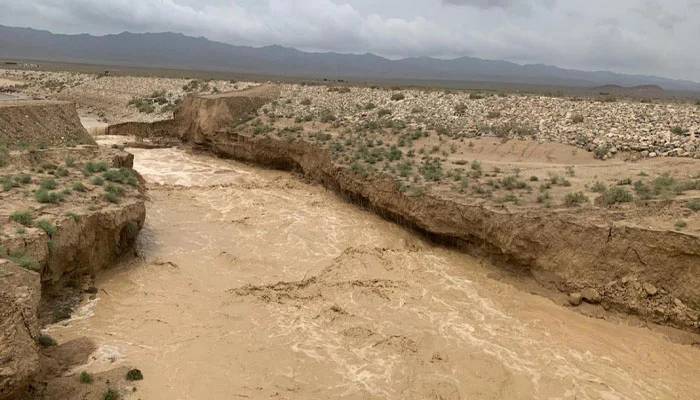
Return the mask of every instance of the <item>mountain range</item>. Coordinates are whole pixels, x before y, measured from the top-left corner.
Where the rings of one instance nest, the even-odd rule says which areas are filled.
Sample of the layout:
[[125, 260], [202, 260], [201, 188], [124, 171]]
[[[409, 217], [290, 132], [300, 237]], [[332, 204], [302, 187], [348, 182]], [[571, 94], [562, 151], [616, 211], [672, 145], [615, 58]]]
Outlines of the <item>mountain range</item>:
[[280, 76], [339, 79], [388, 80], [437, 80], [590, 87], [609, 85], [632, 86], [655, 85], [667, 90], [700, 91], [700, 83], [654, 76], [624, 74], [607, 71], [582, 71], [541, 64], [520, 65], [513, 62], [465, 57], [445, 60], [427, 57], [416, 57], [394, 60], [371, 54], [312, 53], [275, 45], [262, 47], [238, 46], [170, 32], [158, 33], [124, 33], [99, 36], [85, 34], [69, 35], [28, 28], [0, 26], [0, 58], [55, 61], [79, 63], [217, 71]]

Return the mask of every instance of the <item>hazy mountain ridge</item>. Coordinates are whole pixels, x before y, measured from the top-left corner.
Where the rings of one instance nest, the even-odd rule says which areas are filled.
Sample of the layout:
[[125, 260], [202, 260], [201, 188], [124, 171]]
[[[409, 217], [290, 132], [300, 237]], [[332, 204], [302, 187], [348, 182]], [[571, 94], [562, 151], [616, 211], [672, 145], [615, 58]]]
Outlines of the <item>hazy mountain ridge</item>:
[[393, 60], [370, 54], [311, 53], [275, 45], [256, 48], [231, 45], [176, 33], [124, 33], [101, 36], [84, 34], [66, 35], [31, 29], [0, 26], [0, 58], [34, 59], [70, 62], [100, 63], [121, 65], [178, 68], [304, 77], [443, 80], [464, 81], [479, 81], [595, 87], [609, 85], [633, 86], [656, 85], [669, 90], [681, 90], [700, 91], [700, 83], [652, 76], [622, 74], [606, 71], [581, 71], [540, 64], [520, 65], [512, 62], [465, 57], [447, 60], [424, 57], [416, 57]]

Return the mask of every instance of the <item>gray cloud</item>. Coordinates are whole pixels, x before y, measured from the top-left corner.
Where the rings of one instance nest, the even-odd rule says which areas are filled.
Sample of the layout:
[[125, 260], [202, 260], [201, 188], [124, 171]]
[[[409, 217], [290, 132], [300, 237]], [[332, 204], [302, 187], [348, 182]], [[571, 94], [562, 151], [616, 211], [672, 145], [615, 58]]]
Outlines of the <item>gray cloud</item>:
[[257, 45], [279, 44], [314, 51], [371, 52], [392, 57], [419, 56], [453, 57], [467, 55], [526, 63], [544, 63], [583, 69], [612, 69], [620, 72], [654, 74], [700, 81], [700, 52], [695, 51], [700, 33], [700, 0], [661, 0], [566, 0], [387, 0], [231, 0], [24, 0], [4, 2], [0, 24], [32, 27], [66, 33], [115, 33], [127, 30], [138, 32], [173, 31], [236, 44]]

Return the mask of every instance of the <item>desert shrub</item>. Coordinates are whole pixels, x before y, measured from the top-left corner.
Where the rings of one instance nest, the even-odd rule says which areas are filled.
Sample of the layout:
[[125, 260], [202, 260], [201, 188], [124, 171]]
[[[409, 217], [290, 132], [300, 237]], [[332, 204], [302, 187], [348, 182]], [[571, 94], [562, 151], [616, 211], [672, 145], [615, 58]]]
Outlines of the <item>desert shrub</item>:
[[414, 114], [420, 114], [425, 112], [424, 108], [417, 106], [413, 108], [412, 107], [411, 113]]
[[94, 176], [93, 178], [92, 176], [91, 182], [92, 184], [97, 186], [101, 186], [104, 184], [104, 180], [103, 178], [98, 176]]
[[465, 114], [467, 110], [467, 106], [464, 104], [456, 104], [454, 108], [455, 114], [460, 115], [461, 115]]
[[138, 181], [133, 171], [127, 168], [120, 168], [118, 169], [111, 169], [104, 172], [102, 176], [106, 181], [127, 184], [131, 186], [138, 186]]
[[681, 230], [687, 227], [687, 222], [683, 221], [684, 220], [680, 220], [675, 223], [675, 227], [677, 230]]
[[108, 170], [108, 166], [106, 162], [102, 161], [96, 162], [91, 162], [93, 161], [86, 163], [85, 168], [84, 166], [84, 171], [91, 175], [92, 174], [100, 172], [104, 172]]
[[367, 102], [363, 107], [363, 109], [368, 111], [371, 110], [375, 109], [377, 107], [374, 103], [370, 102]]
[[676, 135], [682, 135], [686, 133], [688, 131], [683, 128], [679, 126], [674, 126], [671, 128], [671, 132]]
[[15, 181], [20, 184], [30, 184], [32, 179], [30, 175], [26, 174], [20, 174], [15, 177]]
[[470, 93], [469, 95], [469, 99], [472, 100], [476, 100], [483, 99], [484, 97], [483, 95], [476, 93]]
[[81, 182], [75, 182], [72, 187], [73, 190], [79, 192], [85, 192], [87, 191], [87, 187]]
[[333, 113], [329, 110], [323, 110], [320, 115], [320, 121], [324, 123], [328, 123], [332, 122], [336, 120], [336, 116], [332, 114]]
[[390, 110], [386, 109], [381, 109], [377, 111], [377, 113], [378, 117], [382, 117], [387, 116], [392, 114], [392, 112]]
[[689, 209], [695, 212], [699, 212], [700, 210], [700, 199], [693, 199], [688, 202], [686, 206]]
[[29, 211], [25, 211], [19, 212], [19, 211], [12, 214], [11, 213], [10, 219], [14, 222], [18, 223], [25, 226], [31, 226], [33, 222], [33, 218], [31, 212]]
[[68, 170], [62, 167], [58, 167], [54, 172], [54, 175], [58, 177], [65, 177], [69, 175], [69, 174]]
[[106, 192], [104, 195], [105, 199], [110, 202], [113, 203], [119, 203], [119, 196], [116, 194], [112, 192]]
[[51, 238], [57, 233], [57, 227], [46, 220], [41, 220], [36, 223], [36, 227], [40, 228], [41, 229]]
[[509, 190], [524, 189], [528, 187], [527, 183], [518, 179], [516, 176], [509, 176], [502, 179], [501, 178], [500, 184], [507, 190]]
[[401, 150], [399, 149], [394, 145], [392, 145], [387, 156], [387, 158], [391, 161], [396, 161], [401, 159], [403, 154]]
[[580, 192], [571, 192], [573, 193], [568, 193], [565, 197], [564, 201], [564, 205], [568, 207], [577, 207], [581, 205], [589, 202], [588, 198], [584, 193]]
[[312, 103], [311, 99], [307, 98], [300, 100], [300, 104], [306, 106], [310, 106]]
[[138, 369], [132, 369], [127, 372], [126, 379], [129, 381], [136, 381], [143, 380], [143, 376], [142, 372]]
[[119, 393], [115, 390], [110, 388], [105, 392], [103, 396], [103, 400], [118, 400], [121, 398], [120, 397]]
[[486, 117], [489, 119], [494, 119], [499, 118], [501, 117], [501, 113], [497, 111], [491, 111], [487, 113]]
[[631, 193], [625, 189], [621, 187], [613, 187], [606, 190], [602, 195], [602, 203], [607, 206], [622, 203], [628, 203], [633, 201], [633, 197]]
[[9, 151], [5, 145], [4, 144], [0, 144], [0, 167], [2, 167], [6, 166], [9, 161]]
[[595, 193], [603, 193], [607, 190], [607, 186], [603, 183], [598, 181], [596, 182], [595, 182], [591, 188], [591, 191]]
[[424, 162], [419, 169], [419, 171], [426, 181], [440, 181], [444, 175], [444, 173], [440, 161], [437, 159], [433, 159]]
[[40, 182], [40, 188], [43, 189], [50, 190], [54, 190], [58, 186], [57, 182], [53, 179], [45, 179]]
[[39, 345], [43, 347], [49, 347], [56, 346], [57, 342], [51, 336], [44, 334], [42, 334], [38, 336], [36, 340]]
[[140, 113], [149, 114], [155, 112], [155, 107], [150, 99], [142, 98], [134, 98], [128, 102], [128, 105], [136, 108]]
[[55, 204], [59, 203], [62, 199], [62, 194], [48, 190], [43, 188], [35, 192], [35, 199], [40, 203], [44, 204], [48, 203]]
[[85, 371], [82, 371], [79, 376], [79, 379], [81, 383], [85, 384], [89, 384], [93, 382], [93, 378], [92, 375]]
[[394, 101], [400, 101], [405, 99], [405, 95], [402, 93], [394, 93], [393, 95], [392, 93], [391, 100]]

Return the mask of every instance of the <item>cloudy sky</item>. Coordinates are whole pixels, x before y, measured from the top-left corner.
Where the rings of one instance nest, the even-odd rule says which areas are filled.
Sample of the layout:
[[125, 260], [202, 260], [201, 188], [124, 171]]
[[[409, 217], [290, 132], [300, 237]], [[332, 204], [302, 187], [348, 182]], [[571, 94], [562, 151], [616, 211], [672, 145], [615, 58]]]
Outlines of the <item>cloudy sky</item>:
[[700, 0], [107, 0], [5, 0], [0, 15], [0, 24], [47, 29], [56, 32], [105, 34], [126, 31], [138, 32], [175, 31], [234, 44], [259, 45], [278, 44], [307, 50], [361, 53], [370, 52], [393, 58], [415, 56], [455, 57], [463, 55], [525, 63], [543, 63], [588, 70], [607, 69], [620, 72], [653, 74], [700, 81]]

